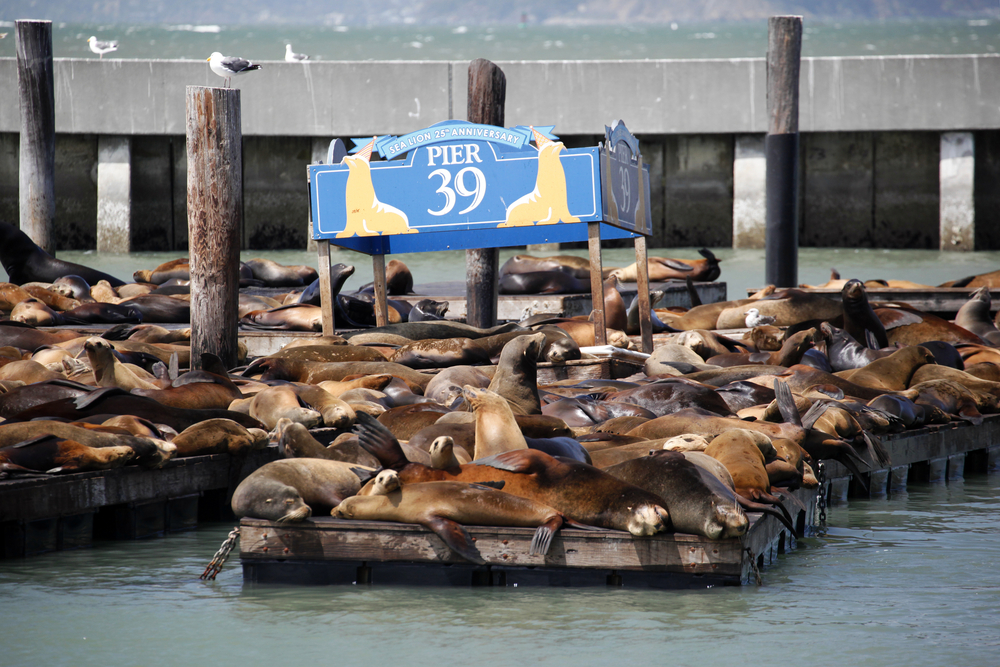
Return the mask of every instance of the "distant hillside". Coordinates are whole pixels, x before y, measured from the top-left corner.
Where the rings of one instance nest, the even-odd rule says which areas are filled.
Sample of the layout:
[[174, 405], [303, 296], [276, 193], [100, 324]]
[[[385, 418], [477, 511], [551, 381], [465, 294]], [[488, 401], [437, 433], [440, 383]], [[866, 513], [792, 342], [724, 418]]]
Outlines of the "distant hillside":
[[813, 20], [864, 21], [886, 19], [925, 18], [1000, 18], [1000, 4], [995, 0], [547, 0], [543, 2], [498, 2], [494, 0], [297, 0], [243, 0], [239, 2], [206, 2], [202, 0], [173, 0], [167, 4], [143, 0], [4, 0], [0, 5], [0, 20], [11, 21], [22, 17], [66, 22], [199, 24], [314, 23], [353, 25], [465, 25], [530, 23], [557, 25], [655, 23], [711, 21], [751, 21], [781, 14], [797, 14]]

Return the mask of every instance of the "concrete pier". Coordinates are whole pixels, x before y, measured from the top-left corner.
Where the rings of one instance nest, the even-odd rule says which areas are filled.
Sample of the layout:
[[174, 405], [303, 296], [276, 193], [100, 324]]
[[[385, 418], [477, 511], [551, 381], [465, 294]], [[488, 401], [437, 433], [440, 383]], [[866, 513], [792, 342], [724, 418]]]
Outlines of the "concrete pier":
[[765, 239], [766, 205], [765, 187], [766, 177], [766, 159], [764, 153], [764, 135], [742, 135], [736, 137], [733, 167], [733, 248], [763, 248]]
[[104, 135], [98, 139], [98, 156], [97, 183], [98, 199], [97, 222], [97, 250], [101, 252], [124, 253], [131, 251], [131, 138], [126, 136]]
[[941, 134], [940, 143], [941, 150], [939, 183], [940, 191], [940, 250], [975, 250], [975, 155], [973, 134], [969, 132], [947, 132]]

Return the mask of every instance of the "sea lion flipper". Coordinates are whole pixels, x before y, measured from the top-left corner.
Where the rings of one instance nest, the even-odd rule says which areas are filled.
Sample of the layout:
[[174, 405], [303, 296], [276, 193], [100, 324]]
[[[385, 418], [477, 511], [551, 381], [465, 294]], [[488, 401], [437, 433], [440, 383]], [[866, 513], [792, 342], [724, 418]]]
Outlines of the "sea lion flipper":
[[364, 486], [367, 482], [375, 477], [380, 470], [371, 470], [359, 467], [352, 467], [348, 469], [358, 477], [362, 486]]
[[176, 352], [172, 352], [169, 361], [168, 372], [168, 376], [171, 381], [176, 380], [179, 374], [179, 362], [178, 355]]
[[879, 350], [880, 346], [874, 333], [874, 332], [869, 329], [864, 329], [865, 340], [866, 344], [869, 349], [875, 350]]
[[91, 391], [87, 394], [77, 397], [74, 403], [74, 407], [78, 410], [82, 410], [90, 406], [94, 403], [106, 397], [116, 395], [131, 395], [129, 392], [118, 387], [105, 387]]
[[[510, 452], [502, 452], [502, 453], [476, 460], [470, 463], [492, 467], [502, 470], [518, 473], [528, 473], [530, 466], [530, 461], [524, 458], [516, 458], [512, 461], [510, 456], [503, 456]], [[512, 451], [518, 452], [521, 450], [513, 450]]]
[[563, 520], [561, 516], [556, 516], [537, 528], [530, 544], [529, 555], [547, 555], [551, 546], [552, 540], [555, 534], [563, 524]]
[[498, 481], [487, 481], [477, 482], [469, 485], [472, 486], [477, 486], [481, 488], [488, 488], [494, 490], [502, 490], [506, 483], [503, 479]]
[[690, 276], [685, 276], [685, 281], [688, 294], [691, 302], [691, 308], [693, 308], [702, 305], [702, 301], [697, 291], [694, 286], [693, 281]]
[[791, 531], [793, 535], [797, 533], [786, 512], [779, 511], [777, 508], [769, 504], [760, 503], [747, 498], [739, 494], [734, 494], [738, 503], [744, 510], [754, 512], [759, 512], [773, 516], [777, 519]]
[[451, 550], [471, 562], [478, 564], [485, 564], [485, 561], [474, 545], [472, 538], [463, 526], [452, 520], [437, 516], [428, 519], [423, 525], [440, 537]]
[[668, 258], [656, 258], [660, 264], [664, 265], [674, 270], [684, 272], [691, 272], [694, 268], [690, 265], [680, 261]]
[[805, 428], [808, 429], [812, 428], [815, 423], [826, 411], [829, 407], [830, 404], [824, 400], [820, 400], [813, 403], [813, 404], [805, 414], [801, 416], [799, 424]]
[[358, 436], [360, 445], [380, 462], [379, 463], [385, 468], [399, 469], [408, 464], [409, 462], [397, 438], [381, 423], [375, 418], [363, 412], [358, 412], [354, 430]]
[[889, 466], [891, 463], [891, 458], [878, 437], [866, 430], [863, 430], [862, 434], [876, 465], [880, 467]]
[[778, 408], [783, 421], [787, 423], [799, 426], [804, 425], [795, 403], [791, 390], [786, 383], [778, 379], [775, 379], [773, 385]]

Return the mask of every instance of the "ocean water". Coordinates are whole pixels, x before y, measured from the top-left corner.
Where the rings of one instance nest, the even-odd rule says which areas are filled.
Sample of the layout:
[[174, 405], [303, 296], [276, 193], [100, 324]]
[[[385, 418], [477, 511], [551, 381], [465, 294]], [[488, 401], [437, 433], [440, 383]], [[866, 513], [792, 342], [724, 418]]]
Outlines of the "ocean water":
[[[256, 61], [283, 60], [286, 43], [315, 60], [470, 60], [483, 57], [495, 61], [520, 60], [682, 59], [764, 57], [767, 46], [767, 22], [748, 23], [570, 27], [531, 25], [466, 26], [356, 27], [320, 25], [316, 26], [116, 25], [53, 23], [53, 56], [97, 58], [89, 49], [86, 39], [93, 34], [101, 41], [118, 40], [120, 49], [104, 57], [132, 59], [206, 59], [214, 50]], [[873, 23], [804, 23], [803, 57], [921, 54], [983, 54], [1000, 52], [1000, 19], [972, 18], [961, 20], [888, 21]], [[0, 4], [0, 32], [9, 32], [7, 39], [0, 39], [0, 57], [15, 57], [14, 16], [7, 16]]]

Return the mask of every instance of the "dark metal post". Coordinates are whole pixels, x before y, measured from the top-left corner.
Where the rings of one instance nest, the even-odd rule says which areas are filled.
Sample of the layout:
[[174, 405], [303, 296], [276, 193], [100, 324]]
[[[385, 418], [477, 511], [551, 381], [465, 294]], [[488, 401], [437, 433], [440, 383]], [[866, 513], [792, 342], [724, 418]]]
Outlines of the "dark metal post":
[[802, 16], [778, 16], [769, 18], [767, 65], [767, 108], [769, 121], [768, 132], [765, 140], [766, 178], [765, 282], [780, 287], [793, 287], [797, 285], [798, 222], [799, 78], [802, 34]]
[[51, 21], [17, 20], [16, 25], [16, 54], [20, 113], [19, 170], [19, 217], [21, 230], [43, 249], [52, 255], [56, 249], [54, 226], [55, 201], [54, 174], [55, 140], [54, 83]]
[[201, 352], [215, 353], [229, 369], [237, 365], [238, 290], [240, 233], [242, 225], [242, 145], [240, 90], [190, 86], [186, 88], [187, 184], [187, 201], [191, 278], [191, 366], [200, 367]]
[[[466, 298], [467, 324], [481, 328], [495, 326], [497, 317], [498, 279], [498, 249], [486, 249], [471, 249], [466, 251], [467, 277], [467, 294]], [[493, 63], [484, 59], [477, 59], [470, 64], [468, 72], [468, 94], [467, 119], [474, 123], [504, 126], [506, 79], [501, 69]]]

